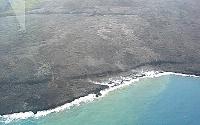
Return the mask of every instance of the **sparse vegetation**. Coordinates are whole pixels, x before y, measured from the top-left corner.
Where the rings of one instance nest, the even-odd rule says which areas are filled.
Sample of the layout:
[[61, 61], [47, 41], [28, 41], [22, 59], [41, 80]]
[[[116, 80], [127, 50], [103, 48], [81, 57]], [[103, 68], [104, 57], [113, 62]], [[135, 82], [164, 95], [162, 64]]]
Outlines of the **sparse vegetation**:
[[[0, 0], [0, 6], [6, 6], [0, 9], [0, 106], [0, 114], [31, 110], [39, 110], [46, 109], [52, 106], [59, 105], [103, 87], [100, 85], [95, 85], [85, 80], [90, 77], [97, 77], [129, 71], [133, 69], [142, 68], [187, 73], [200, 75], [200, 5], [199, 0], [175, 0], [171, 1], [165, 0], [68, 0], [26, 0], [26, 32], [19, 32], [18, 27], [18, 22], [10, 5], [4, 2], [8, 0]], [[33, 103], [32, 97], [37, 100], [36, 102], [42, 101], [45, 103]], [[18, 98], [18, 100], [8, 101], [13, 98]]]

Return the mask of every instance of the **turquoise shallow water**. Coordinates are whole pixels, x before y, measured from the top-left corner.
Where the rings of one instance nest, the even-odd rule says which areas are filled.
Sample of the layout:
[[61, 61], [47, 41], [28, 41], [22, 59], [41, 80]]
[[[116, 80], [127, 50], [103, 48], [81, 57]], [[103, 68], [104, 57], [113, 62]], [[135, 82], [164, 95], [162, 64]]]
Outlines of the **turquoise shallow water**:
[[[111, 92], [103, 98], [94, 101], [68, 110], [57, 113], [53, 113], [43, 117], [37, 119], [31, 118], [24, 120], [20, 120], [9, 123], [9, 125], [200, 125], [200, 78], [188, 77], [171, 75], [167, 75], [156, 78], [146, 78], [141, 80], [135, 84], [128, 86], [122, 88]], [[0, 122], [0, 124], [4, 125], [5, 124]]]

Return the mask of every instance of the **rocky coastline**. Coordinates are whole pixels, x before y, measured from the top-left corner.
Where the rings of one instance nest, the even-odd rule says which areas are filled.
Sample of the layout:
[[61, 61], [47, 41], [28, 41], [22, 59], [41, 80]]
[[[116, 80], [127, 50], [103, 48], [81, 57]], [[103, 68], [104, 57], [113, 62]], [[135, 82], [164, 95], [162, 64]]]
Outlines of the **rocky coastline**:
[[[197, 0], [176, 0], [172, 1], [164, 0], [150, 0], [146, 1], [142, 0], [114, 0], [104, 1], [95, 0], [89, 1], [71, 0], [39, 0], [35, 2], [32, 0], [26, 1], [25, 18], [25, 25], [20, 24], [20, 15], [14, 6], [15, 4], [11, 3], [7, 0], [0, 1], [0, 115], [31, 111], [35, 113], [44, 110], [51, 109], [92, 93], [96, 94], [96, 96], [101, 96], [100, 91], [109, 87], [109, 85], [113, 85], [112, 81], [105, 85], [95, 84], [91, 81], [102, 81], [102, 79], [110, 78], [118, 76], [124, 76], [152, 70], [156, 71], [175, 72], [200, 76], [200, 15], [200, 2]], [[26, 29], [21, 29], [23, 25]], [[119, 84], [124, 82], [122, 79]]]

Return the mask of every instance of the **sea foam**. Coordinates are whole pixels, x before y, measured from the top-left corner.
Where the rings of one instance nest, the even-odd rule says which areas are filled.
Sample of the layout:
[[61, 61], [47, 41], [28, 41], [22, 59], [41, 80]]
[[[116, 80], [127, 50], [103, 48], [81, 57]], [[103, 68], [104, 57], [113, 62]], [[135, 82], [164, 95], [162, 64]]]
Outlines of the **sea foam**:
[[25, 119], [29, 118], [34, 116], [34, 113], [30, 111], [31, 112], [23, 112], [10, 114], [6, 115], [0, 116], [0, 123], [3, 122], [7, 124], [8, 123], [9, 123], [14, 120]]
[[39, 111], [35, 114], [32, 112], [24, 112], [11, 114], [0, 116], [0, 122], [9, 123], [12, 121], [17, 120], [31, 118], [38, 118], [44, 116], [45, 116], [51, 113], [58, 112], [68, 109], [69, 109], [74, 106], [78, 106], [83, 103], [86, 103], [94, 101], [96, 99], [104, 97], [104, 96], [110, 92], [123, 87], [126, 86], [130, 85], [143, 78], [150, 78], [159, 77], [165, 75], [177, 75], [193, 77], [198, 77], [199, 79], [199, 76], [183, 74], [179, 73], [169, 72], [147, 71], [149, 72], [141, 72], [144, 76], [136, 78], [128, 77], [123, 77], [121, 76], [118, 80], [114, 80], [113, 79], [112, 84], [108, 84], [108, 80], [107, 82], [102, 82], [102, 83], [94, 81], [90, 81], [93, 82], [95, 84], [107, 85], [110, 87], [108, 88], [100, 91], [101, 95], [102, 96], [96, 97], [96, 94], [90, 94], [86, 96], [76, 99], [70, 103], [67, 103], [63, 105], [56, 108], [43, 111]]

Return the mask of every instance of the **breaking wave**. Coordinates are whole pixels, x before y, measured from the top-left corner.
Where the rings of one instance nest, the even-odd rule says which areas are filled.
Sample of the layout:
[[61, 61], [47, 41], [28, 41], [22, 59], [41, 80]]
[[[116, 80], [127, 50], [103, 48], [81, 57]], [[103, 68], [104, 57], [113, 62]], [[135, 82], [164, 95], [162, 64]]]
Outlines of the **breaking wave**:
[[94, 101], [96, 99], [104, 97], [107, 94], [111, 91], [122, 88], [122, 87], [133, 84], [143, 78], [150, 78], [159, 77], [165, 75], [176, 75], [194, 77], [200, 77], [200, 76], [190, 75], [178, 73], [170, 72], [163, 72], [153, 71], [150, 71], [146, 72], [142, 72], [143, 75], [139, 77], [119, 77], [121, 78], [117, 80], [113, 80], [112, 83], [105, 82], [99, 83], [100, 82], [91, 81], [95, 84], [108, 85], [109, 87], [108, 89], [102, 90], [100, 91], [100, 95], [98, 98], [96, 94], [90, 94], [86, 96], [76, 99], [70, 103], [67, 103], [63, 105], [56, 108], [43, 111], [39, 111], [35, 114], [32, 112], [24, 112], [16, 113], [0, 116], [0, 124], [1, 122], [5, 123], [9, 123], [15, 120], [18, 120], [30, 118], [37, 118], [48, 115], [48, 114], [62, 111], [68, 109], [69, 109], [74, 106], [78, 106], [82, 104], [82, 103], [86, 103]]

